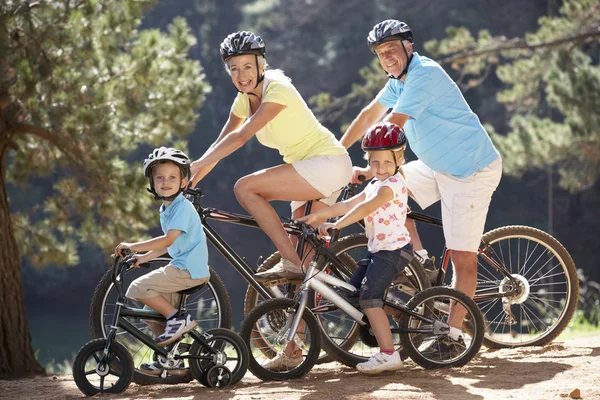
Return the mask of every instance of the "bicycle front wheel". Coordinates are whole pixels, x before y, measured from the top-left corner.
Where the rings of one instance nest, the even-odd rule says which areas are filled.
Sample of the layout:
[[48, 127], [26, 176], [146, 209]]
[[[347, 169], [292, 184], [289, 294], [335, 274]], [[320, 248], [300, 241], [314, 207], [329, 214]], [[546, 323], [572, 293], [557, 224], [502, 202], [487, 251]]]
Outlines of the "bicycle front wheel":
[[[220, 278], [210, 267], [210, 277], [209, 281], [202, 290], [187, 296], [185, 304], [187, 311], [197, 322], [202, 331], [215, 328], [231, 328], [232, 322], [232, 313], [230, 300], [226, 289]], [[111, 279], [113, 269], [109, 269], [102, 278], [95, 290], [90, 307], [90, 317], [89, 321], [92, 338], [104, 338], [110, 330], [116, 308], [116, 303], [118, 296], [117, 291]], [[133, 336], [125, 331], [119, 330], [115, 338], [120, 343], [125, 346], [133, 357], [135, 370], [134, 383], [147, 385], [151, 384], [182, 383], [191, 381], [193, 378], [191, 373], [181, 376], [168, 376], [164, 378], [157, 376], [151, 376], [140, 372], [141, 363], [150, 363], [154, 361], [154, 352]], [[132, 268], [121, 278], [125, 281], [123, 287], [125, 292], [133, 280], [151, 271], [166, 266], [171, 260], [167, 258], [158, 258], [149, 262], [150, 268]], [[134, 326], [151, 337], [155, 336], [149, 326], [140, 319], [128, 319]], [[136, 308], [143, 308], [144, 304], [136, 300], [126, 298], [125, 306]]]
[[[277, 298], [265, 301], [256, 307], [246, 318], [241, 325], [240, 335], [249, 349], [249, 369], [257, 377], [263, 380], [283, 380], [300, 378], [306, 375], [316, 363], [320, 352], [320, 331], [315, 317], [310, 310], [304, 309], [299, 326], [291, 342], [286, 341], [294, 318], [298, 310], [298, 305], [291, 299]], [[257, 337], [262, 337], [261, 341], [254, 340]]]
[[[577, 308], [579, 292], [579, 283], [575, 264], [570, 255], [558, 240], [541, 230], [524, 226], [507, 226], [490, 231], [483, 236], [482, 242], [490, 245], [478, 255], [478, 281], [475, 299], [483, 314], [486, 328], [484, 343], [487, 347], [498, 348], [545, 345], [553, 340], [565, 329]], [[498, 263], [514, 279], [504, 276], [491, 263]]]

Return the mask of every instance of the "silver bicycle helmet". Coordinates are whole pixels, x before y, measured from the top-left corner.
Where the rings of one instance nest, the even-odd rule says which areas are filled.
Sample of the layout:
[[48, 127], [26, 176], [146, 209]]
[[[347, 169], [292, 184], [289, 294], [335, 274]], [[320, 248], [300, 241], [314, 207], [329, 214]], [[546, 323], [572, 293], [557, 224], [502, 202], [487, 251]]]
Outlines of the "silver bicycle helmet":
[[143, 174], [149, 179], [150, 185], [148, 191], [154, 195], [156, 200], [172, 200], [184, 190], [180, 189], [175, 195], [164, 197], [158, 196], [154, 188], [154, 185], [152, 177], [152, 168], [159, 162], [170, 161], [180, 167], [182, 178], [190, 179], [191, 173], [190, 167], [191, 161], [187, 155], [181, 151], [173, 148], [161, 147], [154, 150], [143, 163]]
[[376, 46], [382, 43], [394, 40], [399, 40], [406, 56], [406, 64], [404, 69], [398, 77], [396, 77], [386, 72], [389, 78], [394, 79], [401, 79], [407, 72], [409, 66], [414, 54], [409, 55], [404, 45], [403, 41], [406, 40], [413, 44], [413, 35], [409, 26], [405, 23], [394, 19], [390, 19], [381, 22], [375, 25], [367, 37], [368, 44], [371, 51], [376, 54]]
[[225, 61], [229, 58], [235, 56], [247, 54], [252, 54], [265, 57], [266, 49], [263, 39], [259, 36], [249, 31], [240, 31], [228, 35], [223, 41], [220, 46], [220, 54], [223, 61]]

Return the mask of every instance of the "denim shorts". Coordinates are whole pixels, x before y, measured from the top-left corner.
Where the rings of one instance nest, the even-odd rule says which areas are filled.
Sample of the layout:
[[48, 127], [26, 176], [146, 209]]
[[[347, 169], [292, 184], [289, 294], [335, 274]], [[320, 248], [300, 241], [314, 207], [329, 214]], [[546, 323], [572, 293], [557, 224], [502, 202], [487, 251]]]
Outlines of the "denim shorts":
[[413, 257], [412, 245], [408, 244], [402, 248], [392, 251], [383, 250], [375, 253], [368, 253], [365, 260], [361, 260], [359, 268], [353, 277], [353, 280], [357, 279], [361, 273], [360, 270], [365, 270], [364, 265], [367, 264], [366, 269], [366, 273], [362, 281], [361, 291], [359, 301], [361, 308], [379, 308], [383, 307], [383, 301], [386, 297], [388, 288], [394, 279], [409, 263]]

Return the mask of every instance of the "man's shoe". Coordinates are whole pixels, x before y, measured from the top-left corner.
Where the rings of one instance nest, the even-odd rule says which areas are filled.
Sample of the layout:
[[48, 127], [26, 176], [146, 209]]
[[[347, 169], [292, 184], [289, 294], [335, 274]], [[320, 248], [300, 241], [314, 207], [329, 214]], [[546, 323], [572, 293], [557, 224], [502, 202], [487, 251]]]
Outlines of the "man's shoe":
[[197, 322], [187, 313], [183, 313], [178, 315], [173, 318], [167, 320], [167, 324], [164, 333], [159, 336], [155, 339], [156, 346], [162, 347], [172, 343], [180, 339], [182, 335], [192, 330], [197, 326]]
[[257, 273], [253, 276], [257, 282], [266, 282], [279, 280], [296, 281], [303, 281], [305, 275], [301, 267], [294, 264], [290, 261], [282, 258], [274, 267], [266, 271]]
[[385, 354], [380, 352], [371, 357], [368, 361], [361, 363], [357, 364], [356, 369], [360, 372], [366, 374], [375, 374], [380, 373], [386, 371], [393, 371], [401, 369], [403, 365], [400, 355], [396, 350], [392, 355]]
[[302, 356], [289, 356], [284, 353], [281, 353], [276, 356], [261, 366], [265, 369], [280, 371], [288, 371], [297, 367], [302, 363]]
[[428, 258], [422, 261], [422, 264], [425, 270], [426, 275], [429, 279], [432, 285], [436, 285], [438, 275], [438, 271], [435, 266], [435, 257], [431, 257], [433, 258]]
[[456, 341], [447, 335], [438, 335], [426, 349], [420, 353], [425, 357], [441, 361], [442, 360], [449, 360], [457, 357], [467, 349], [463, 338], [461, 335]]

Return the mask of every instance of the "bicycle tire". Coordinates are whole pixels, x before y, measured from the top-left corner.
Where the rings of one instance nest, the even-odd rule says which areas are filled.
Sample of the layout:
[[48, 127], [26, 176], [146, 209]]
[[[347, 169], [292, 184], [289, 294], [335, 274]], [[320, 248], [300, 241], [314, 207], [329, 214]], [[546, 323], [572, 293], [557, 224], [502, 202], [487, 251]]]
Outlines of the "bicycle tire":
[[[234, 385], [244, 377], [248, 368], [249, 358], [248, 349], [243, 340], [239, 335], [229, 329], [219, 328], [215, 328], [204, 332], [213, 336], [207, 340], [211, 346], [215, 346], [215, 342], [221, 341], [226, 342], [231, 346], [228, 350], [220, 349], [220, 351], [225, 352], [227, 356], [227, 362], [223, 365], [228, 368], [231, 374], [231, 380], [227, 386]], [[190, 369], [193, 375], [199, 382], [205, 386], [210, 387], [206, 380], [206, 372], [216, 365], [213, 361], [194, 359], [190, 360]], [[190, 351], [190, 355], [197, 356], [205, 356], [210, 353], [203, 352], [203, 344], [197, 340], [193, 341]], [[232, 357], [232, 352], [236, 352], [236, 358]]]
[[[429, 336], [425, 333], [409, 333], [405, 332], [400, 334], [403, 349], [405, 349], [409, 357], [424, 369], [432, 369], [464, 366], [476, 356], [482, 345], [484, 334], [484, 323], [479, 309], [473, 300], [458, 290], [447, 287], [433, 287], [418, 293], [408, 302], [407, 307], [411, 310], [439, 320], [448, 316], [447, 311], [441, 311], [436, 307], [437, 303], [447, 304], [460, 303], [467, 311], [465, 319], [469, 322], [472, 328], [469, 333], [464, 334], [465, 351], [457, 355], [428, 350], [435, 344], [435, 340], [441, 336], [447, 336], [446, 334], [436, 335], [433, 331]], [[410, 328], [424, 328], [423, 321], [409, 314], [402, 317], [402, 328], [406, 330]], [[450, 356], [450, 360], [441, 360], [446, 355]], [[435, 321], [430, 329], [434, 330]], [[462, 350], [462, 346], [456, 346]]]
[[[330, 313], [315, 314], [323, 333], [322, 344], [323, 350], [335, 360], [349, 367], [355, 367], [358, 363], [366, 361], [379, 350], [376, 339], [367, 329], [363, 328], [341, 310]], [[416, 293], [430, 287], [430, 281], [424, 269], [415, 257], [404, 270], [406, 279], [397, 284], [392, 284], [388, 290], [388, 300], [398, 302], [406, 302]], [[365, 235], [361, 233], [347, 236], [332, 244], [330, 249], [336, 254], [346, 254], [347, 249], [366, 248], [368, 240]], [[341, 337], [331, 334], [333, 328], [339, 332], [340, 326], [347, 326], [346, 331]], [[312, 308], [316, 305], [310, 301], [316, 296], [309, 296], [309, 307]], [[396, 343], [399, 344], [400, 337], [396, 335]], [[325, 319], [330, 316], [331, 320]], [[321, 265], [319, 269], [325, 267]]]
[[[273, 358], [279, 353], [283, 352], [285, 348], [279, 339], [287, 336], [287, 325], [290, 321], [290, 311], [295, 311], [298, 305], [292, 299], [282, 298], [277, 298], [264, 301], [251, 311], [242, 324], [240, 330], [240, 335], [249, 349], [249, 370], [257, 377], [264, 381], [296, 379], [305, 376], [315, 364], [320, 354], [320, 347], [321, 333], [316, 318], [308, 308], [304, 310], [300, 325], [305, 330], [297, 332], [297, 337], [302, 343], [296, 346], [303, 351], [301, 363], [290, 369], [273, 367], [271, 370], [264, 367], [269, 359]], [[262, 330], [261, 336], [265, 339], [266, 350], [258, 348], [252, 334], [252, 330]], [[310, 347], [306, 350], [306, 342]]]
[[[101, 392], [117, 394], [121, 393], [127, 389], [133, 378], [134, 371], [133, 362], [131, 355], [124, 346], [115, 341], [111, 342], [109, 357], [111, 360], [108, 367], [113, 373], [100, 378], [101, 382], [99, 387], [90, 382], [89, 378], [93, 376], [94, 367], [88, 365], [92, 356], [97, 365], [103, 354], [106, 342], [106, 339], [93, 339], [87, 343], [78, 351], [74, 360], [72, 370], [74, 381], [81, 392], [87, 396], [93, 396]], [[118, 378], [114, 384], [108, 388], [104, 388], [105, 378], [112, 376], [117, 376]]]
[[[494, 259], [504, 266], [514, 276], [519, 274], [521, 281], [519, 289], [521, 293], [505, 299], [510, 303], [510, 309], [517, 323], [510, 326], [505, 319], [508, 315], [497, 301], [483, 300], [476, 300], [482, 312], [486, 326], [484, 345], [489, 348], [506, 348], [526, 346], [542, 346], [549, 343], [561, 334], [567, 326], [577, 308], [579, 293], [579, 282], [575, 264], [571, 256], [560, 242], [550, 235], [538, 229], [525, 226], [506, 226], [491, 231], [482, 236], [482, 242], [489, 243], [495, 254]], [[478, 259], [478, 291], [496, 288], [501, 292], [506, 289], [507, 280], [489, 266], [486, 260], [480, 255]], [[542, 265], [537, 270], [532, 263], [539, 261]]]
[[[112, 322], [112, 314], [106, 309], [110, 306], [109, 297], [116, 295], [112, 281], [112, 267], [104, 275], [96, 287], [91, 301], [89, 322], [91, 337], [96, 338], [106, 337], [107, 325]], [[196, 319], [201, 330], [216, 328], [232, 328], [232, 311], [230, 299], [226, 288], [221, 279], [213, 269], [209, 267], [210, 277], [206, 290], [210, 292], [208, 296], [210, 302], [214, 303], [211, 308], [217, 308], [210, 313], [214, 318], [202, 320]], [[138, 352], [144, 345], [128, 333], [124, 335], [116, 335], [119, 341], [126, 341], [131, 344], [131, 352], [138, 355], [139, 360], [134, 361], [134, 382], [141, 385], [169, 384], [187, 383], [194, 379], [190, 371], [181, 376], [174, 375], [165, 377], [147, 375], [139, 371], [139, 366], [144, 362], [152, 362], [151, 348], [140, 356]], [[142, 275], [150, 271], [166, 265], [171, 261], [167, 258], [158, 258], [149, 262], [150, 266], [148, 269], [140, 268], [130, 270], [128, 274]], [[152, 331], [142, 322], [138, 320], [133, 324], [150, 335]], [[203, 295], [204, 291], [190, 295], [186, 300], [186, 304], [193, 303], [197, 296]], [[134, 303], [132, 299], [126, 299], [126, 302]], [[188, 306], [188, 311], [193, 311], [192, 307]], [[139, 302], [138, 306], [143, 307]]]

